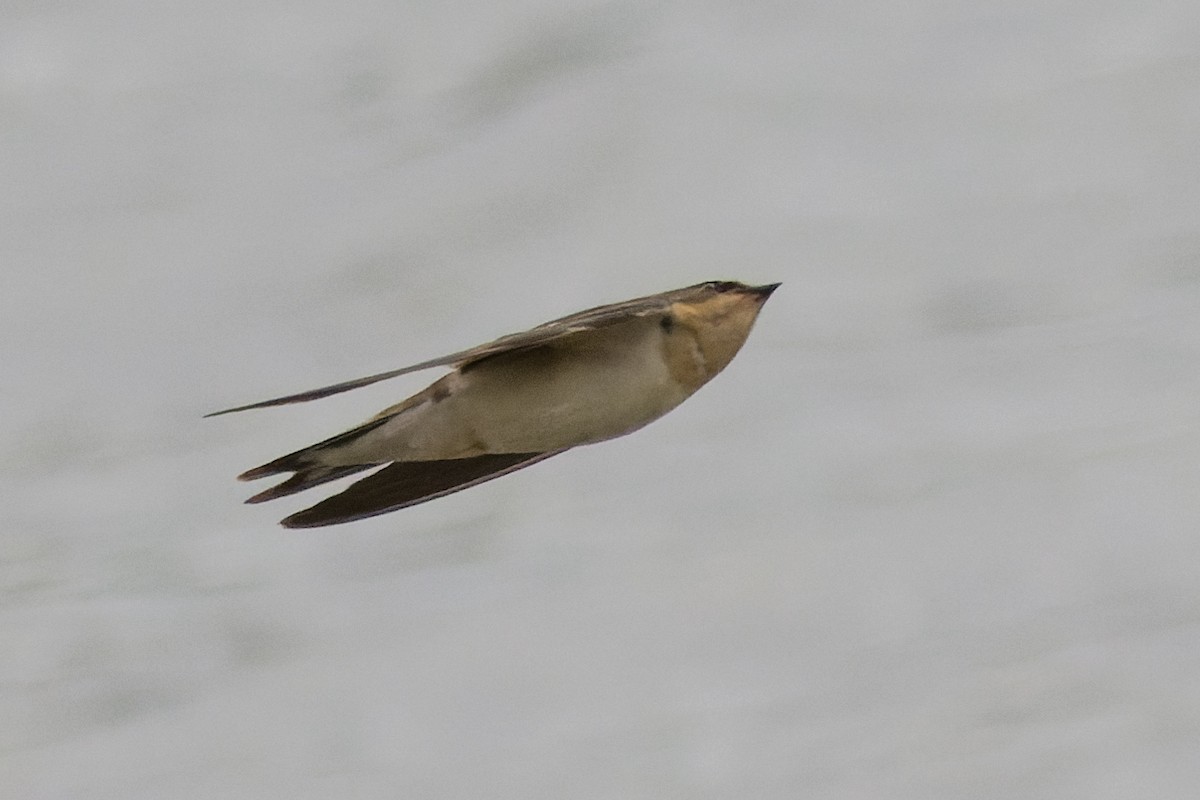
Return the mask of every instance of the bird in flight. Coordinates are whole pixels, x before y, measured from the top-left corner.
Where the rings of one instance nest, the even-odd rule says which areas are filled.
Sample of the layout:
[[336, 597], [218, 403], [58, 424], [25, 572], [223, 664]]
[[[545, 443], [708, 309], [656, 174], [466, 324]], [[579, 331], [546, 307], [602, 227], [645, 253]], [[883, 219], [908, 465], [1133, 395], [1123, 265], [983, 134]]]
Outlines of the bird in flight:
[[281, 520], [283, 527], [316, 527], [353, 521], [405, 508], [483, 483], [579, 446], [625, 435], [668, 413], [722, 370], [742, 347], [765, 301], [780, 284], [752, 286], [734, 282], [715, 281], [589, 309], [462, 351], [401, 368], [300, 393], [218, 411], [209, 416], [318, 399], [424, 369], [442, 366], [455, 368], [423, 390], [345, 432], [242, 473], [238, 478], [245, 481], [292, 472], [286, 480], [247, 499], [248, 504], [271, 500], [376, 467], [383, 467], [333, 496]]

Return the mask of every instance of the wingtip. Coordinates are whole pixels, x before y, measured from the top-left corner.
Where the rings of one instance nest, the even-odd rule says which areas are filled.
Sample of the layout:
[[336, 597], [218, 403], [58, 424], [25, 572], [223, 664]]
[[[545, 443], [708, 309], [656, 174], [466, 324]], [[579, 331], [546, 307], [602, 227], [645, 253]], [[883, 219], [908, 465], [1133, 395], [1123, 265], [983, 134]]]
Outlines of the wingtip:
[[266, 407], [270, 402], [266, 403], [256, 403], [235, 407], [220, 410], [204, 414], [202, 418], [210, 418], [263, 407]]
[[278, 522], [280, 526], [287, 529], [300, 529], [320, 527], [336, 524], [337, 521], [312, 521], [304, 519], [307, 509], [288, 516]]
[[247, 410], [259, 407], [259, 403], [240, 406], [224, 409], [204, 414], [202, 418], [211, 418]]

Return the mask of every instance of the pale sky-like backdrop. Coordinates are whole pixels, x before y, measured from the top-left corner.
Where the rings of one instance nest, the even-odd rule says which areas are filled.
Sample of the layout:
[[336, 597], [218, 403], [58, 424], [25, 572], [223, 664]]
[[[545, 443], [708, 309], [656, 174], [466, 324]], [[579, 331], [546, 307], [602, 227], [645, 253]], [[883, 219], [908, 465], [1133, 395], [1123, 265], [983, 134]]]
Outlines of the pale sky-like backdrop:
[[[713, 800], [1104, 800], [1189, 797], [1200, 782], [1200, 7], [1194, 0], [1018, 2], [407, 2], [8, 2], [0, 22], [0, 796], [30, 800], [445, 798]], [[275, 521], [327, 492], [250, 507], [236, 473], [341, 430], [425, 385], [436, 370], [315, 403], [204, 420], [202, 413], [422, 361], [580, 309], [711, 279], [782, 282], [741, 354], [709, 387], [650, 427], [434, 503], [339, 528], [287, 532]]]

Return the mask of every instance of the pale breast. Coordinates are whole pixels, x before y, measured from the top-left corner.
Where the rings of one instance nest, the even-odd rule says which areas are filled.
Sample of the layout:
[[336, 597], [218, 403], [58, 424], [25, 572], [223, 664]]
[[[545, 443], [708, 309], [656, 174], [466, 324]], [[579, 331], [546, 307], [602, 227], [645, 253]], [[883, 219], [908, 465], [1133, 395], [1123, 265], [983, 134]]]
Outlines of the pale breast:
[[539, 452], [614, 438], [643, 426], [678, 405], [689, 393], [675, 381], [662, 353], [663, 332], [656, 320], [641, 319], [571, 337], [553, 345], [488, 361], [463, 373], [463, 390], [451, 398], [464, 423], [491, 452]]

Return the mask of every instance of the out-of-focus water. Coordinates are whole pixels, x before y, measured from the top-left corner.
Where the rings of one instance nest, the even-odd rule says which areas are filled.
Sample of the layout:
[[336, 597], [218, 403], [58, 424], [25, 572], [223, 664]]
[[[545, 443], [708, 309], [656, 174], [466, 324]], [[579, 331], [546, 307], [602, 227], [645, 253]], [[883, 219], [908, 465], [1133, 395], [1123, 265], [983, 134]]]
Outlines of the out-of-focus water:
[[[224, 3], [200, 5], [101, 2], [11, 5], [0, 16], [0, 796], [18, 798], [1144, 798], [1189, 796], [1200, 782], [1200, 251], [1200, 6], [1190, 2], [844, 3]], [[596, 304], [715, 278], [783, 282], [739, 359], [696, 398], [636, 436], [578, 451], [466, 493], [340, 529], [292, 532], [274, 525], [304, 500], [245, 507], [236, 472], [341, 429], [424, 384], [425, 374], [309, 405], [201, 421], [202, 412], [403, 365]]]

